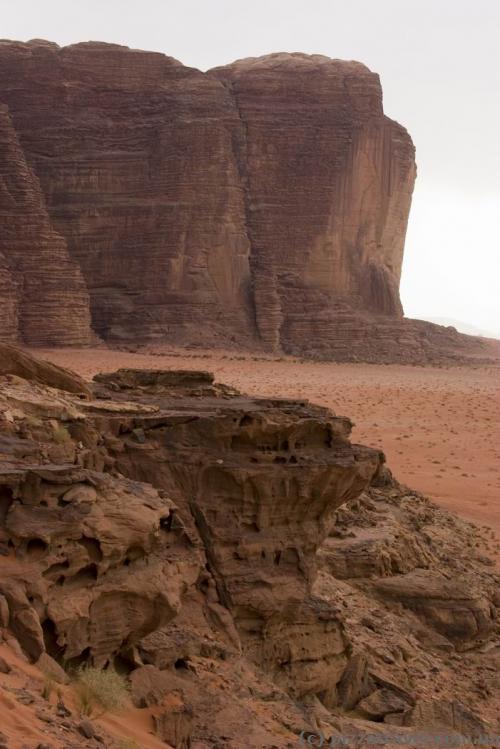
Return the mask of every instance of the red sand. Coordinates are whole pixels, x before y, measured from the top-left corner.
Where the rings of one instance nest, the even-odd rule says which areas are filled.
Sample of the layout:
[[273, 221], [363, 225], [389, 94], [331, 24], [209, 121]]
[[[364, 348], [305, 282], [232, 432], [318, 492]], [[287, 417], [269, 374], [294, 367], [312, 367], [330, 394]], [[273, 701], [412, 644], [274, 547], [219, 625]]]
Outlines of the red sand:
[[500, 367], [458, 367], [442, 368], [393, 365], [343, 364], [305, 362], [289, 359], [266, 359], [220, 352], [199, 353], [170, 349], [161, 355], [138, 354], [100, 349], [36, 351], [35, 354], [73, 369], [89, 379], [97, 372], [126, 367], [210, 369], [217, 379], [252, 394], [305, 398], [331, 408], [336, 414], [349, 416], [355, 423], [352, 436], [354, 441], [384, 449], [389, 465], [398, 479], [431, 497], [442, 505], [475, 522], [493, 528], [500, 536]]
[[[4, 643], [0, 643], [0, 654], [12, 668], [11, 674], [2, 675], [0, 686], [0, 731], [7, 739], [9, 749], [31, 749], [31, 747], [48, 745], [54, 749], [67, 749], [69, 737], [57, 722], [52, 722], [50, 730], [45, 721], [41, 719], [37, 705], [23, 705], [17, 700], [15, 690], [23, 690], [31, 696], [40, 697], [44, 683], [43, 677], [38, 669], [27, 662], [24, 656]], [[168, 749], [169, 745], [152, 735], [151, 709], [137, 709], [130, 704], [118, 714], [108, 714], [99, 719], [91, 719], [97, 729], [101, 726], [112, 736], [119, 740], [128, 739], [131, 747], [136, 746], [142, 749]], [[57, 685], [52, 693], [46, 706], [48, 710], [56, 704], [59, 693], [66, 705], [77, 715], [74, 687]], [[55, 738], [52, 728], [59, 733], [59, 737]], [[80, 745], [91, 746], [82, 739]]]

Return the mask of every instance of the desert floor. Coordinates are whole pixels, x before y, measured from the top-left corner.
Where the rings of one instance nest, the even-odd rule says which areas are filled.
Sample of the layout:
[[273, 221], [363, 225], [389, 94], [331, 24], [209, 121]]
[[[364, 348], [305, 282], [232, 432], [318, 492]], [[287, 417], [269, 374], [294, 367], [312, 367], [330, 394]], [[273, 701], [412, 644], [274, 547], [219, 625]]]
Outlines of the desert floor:
[[443, 368], [387, 365], [321, 363], [247, 356], [221, 352], [193, 352], [174, 349], [156, 349], [147, 354], [100, 349], [82, 350], [67, 349], [35, 351], [38, 355], [74, 370], [89, 379], [98, 371], [112, 371], [120, 367], [209, 369], [215, 373], [216, 379], [251, 394], [304, 398], [332, 409], [336, 414], [350, 417], [355, 424], [352, 435], [353, 441], [383, 449], [390, 467], [398, 480], [426, 494], [445, 507], [480, 525], [487, 525], [495, 531], [500, 542], [500, 366]]

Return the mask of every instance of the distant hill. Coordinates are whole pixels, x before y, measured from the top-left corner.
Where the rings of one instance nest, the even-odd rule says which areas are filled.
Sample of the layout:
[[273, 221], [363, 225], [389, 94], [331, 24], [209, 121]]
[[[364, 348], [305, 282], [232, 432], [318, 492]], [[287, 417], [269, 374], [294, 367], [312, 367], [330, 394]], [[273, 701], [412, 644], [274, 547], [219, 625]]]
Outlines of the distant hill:
[[419, 318], [439, 325], [448, 326], [453, 326], [458, 331], [465, 334], [489, 338], [500, 338], [500, 335], [491, 331], [485, 330], [474, 325], [451, 318], [443, 317], [434, 317], [430, 316]]

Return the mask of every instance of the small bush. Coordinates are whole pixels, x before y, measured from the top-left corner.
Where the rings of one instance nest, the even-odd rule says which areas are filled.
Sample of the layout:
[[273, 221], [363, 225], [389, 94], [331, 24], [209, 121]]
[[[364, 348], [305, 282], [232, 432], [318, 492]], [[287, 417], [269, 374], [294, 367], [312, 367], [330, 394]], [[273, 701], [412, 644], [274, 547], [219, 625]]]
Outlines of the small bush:
[[141, 749], [140, 745], [132, 738], [123, 738], [118, 741], [118, 746], [122, 749]]
[[53, 433], [54, 441], [59, 444], [65, 443], [71, 439], [69, 434], [67, 430], [63, 425], [58, 423], [53, 427]]
[[50, 673], [46, 672], [42, 672], [43, 680], [42, 690], [41, 695], [43, 699], [49, 701], [52, 694], [56, 686], [54, 678]]
[[79, 711], [81, 715], [89, 717], [118, 710], [126, 704], [129, 688], [125, 678], [112, 669], [104, 670], [89, 666], [78, 670], [76, 681], [76, 691]]

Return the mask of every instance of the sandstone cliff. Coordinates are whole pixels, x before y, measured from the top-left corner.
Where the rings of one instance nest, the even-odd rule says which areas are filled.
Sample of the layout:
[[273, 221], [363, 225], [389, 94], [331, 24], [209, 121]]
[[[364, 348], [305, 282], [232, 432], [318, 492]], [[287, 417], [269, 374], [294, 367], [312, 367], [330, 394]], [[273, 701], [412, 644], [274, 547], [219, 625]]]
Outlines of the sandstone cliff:
[[64, 238], [54, 230], [46, 208], [45, 199], [38, 179], [27, 161], [7, 107], [3, 103], [0, 107], [0, 295], [0, 337], [9, 340], [20, 338], [28, 344], [42, 344], [63, 345], [77, 342], [88, 343], [92, 341], [89, 311], [89, 295], [78, 264], [70, 257]]
[[398, 291], [407, 221], [415, 175], [414, 146], [406, 130], [383, 114], [380, 78], [360, 63], [334, 60], [319, 55], [279, 54], [244, 61], [203, 73], [166, 56], [103, 43], [83, 43], [64, 48], [35, 39], [28, 43], [0, 42], [0, 339], [38, 345], [86, 345], [94, 341], [161, 341], [209, 346], [243, 347], [340, 360], [424, 361], [487, 354], [488, 344], [435, 325], [404, 320]]
[[309, 315], [322, 305], [344, 302], [356, 309], [397, 316], [402, 314], [398, 291], [406, 226], [415, 176], [414, 147], [406, 130], [382, 114], [382, 93], [378, 76], [359, 63], [339, 61], [320, 56], [278, 54], [243, 61], [210, 72], [223, 82], [232, 95], [244, 128], [239, 149], [247, 202], [247, 224], [252, 246], [252, 267], [255, 287], [257, 326], [262, 339], [274, 346], [281, 342], [281, 329], [298, 310], [307, 315], [304, 303], [312, 305]]
[[[33, 705], [32, 723], [54, 747], [84, 746], [76, 717], [42, 699], [43, 685], [20, 659], [24, 657], [65, 681], [65, 672], [86, 664], [119, 669], [130, 680], [132, 700], [146, 728], [177, 749], [244, 749], [291, 749], [310, 736], [309, 746], [344, 739], [352, 747], [374, 742], [388, 746], [417, 746], [423, 729], [450, 737], [465, 748], [498, 732], [498, 578], [491, 574], [481, 533], [393, 480], [379, 451], [349, 443], [350, 421], [302, 401], [249, 398], [214, 382], [208, 373], [124, 370], [96, 377], [82, 397], [80, 381], [69, 373], [57, 389], [53, 371], [43, 363], [19, 364], [10, 352], [11, 370], [0, 375], [0, 694], [0, 704]], [[111, 749], [122, 745], [107, 735], [100, 742]], [[72, 700], [69, 686], [63, 699]]]

